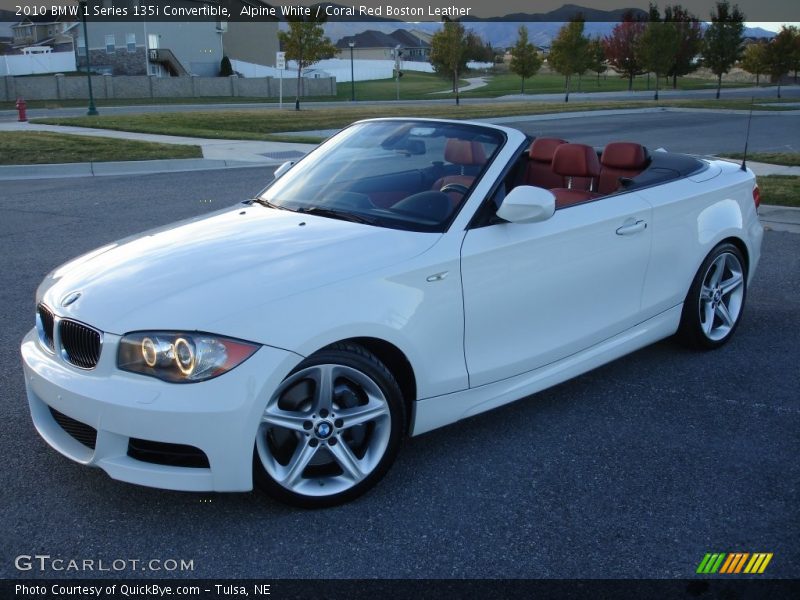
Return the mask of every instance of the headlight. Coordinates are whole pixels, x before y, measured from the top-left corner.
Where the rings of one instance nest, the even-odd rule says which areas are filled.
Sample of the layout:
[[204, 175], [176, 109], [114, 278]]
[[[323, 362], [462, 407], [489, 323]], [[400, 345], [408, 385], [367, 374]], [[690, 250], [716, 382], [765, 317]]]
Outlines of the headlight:
[[246, 360], [260, 347], [256, 344], [209, 334], [193, 332], [179, 332], [156, 331], [152, 332], [137, 332], [124, 335], [120, 342], [117, 363], [120, 369], [151, 376], [170, 382], [178, 383], [203, 381], [215, 377], [232, 369]]

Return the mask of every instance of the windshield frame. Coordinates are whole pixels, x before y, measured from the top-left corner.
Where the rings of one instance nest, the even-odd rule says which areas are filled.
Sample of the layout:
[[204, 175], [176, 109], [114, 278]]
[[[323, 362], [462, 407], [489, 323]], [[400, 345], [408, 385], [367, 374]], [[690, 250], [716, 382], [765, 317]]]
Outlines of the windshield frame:
[[[409, 137], [413, 128], [436, 129], [431, 139], [449, 139], [446, 133], [463, 133], [457, 139], [480, 142], [483, 136], [485, 142], [493, 145], [491, 152], [487, 151], [484, 163], [476, 168], [474, 178], [467, 191], [443, 220], [426, 222], [389, 213], [389, 209], [383, 209], [373, 206], [364, 211], [335, 204], [330, 207], [340, 212], [349, 210], [354, 216], [369, 221], [364, 225], [421, 232], [445, 233], [467, 204], [471, 196], [508, 142], [507, 133], [501, 128], [477, 123], [454, 120], [398, 117], [358, 120], [329, 138], [295, 163], [280, 177], [274, 179], [257, 194], [255, 198], [284, 210], [313, 213], [315, 208], [326, 208], [326, 202], [304, 202], [293, 199], [285, 201], [276, 196], [283, 187], [300, 177], [313, 176], [313, 169], [325, 164], [328, 154], [343, 146], [355, 133], [370, 131], [364, 127], [389, 124], [407, 128]], [[392, 146], [384, 146], [391, 136], [383, 140], [380, 146], [376, 145], [375, 150], [392, 150]], [[445, 165], [444, 161], [432, 161], [431, 166], [441, 168]], [[337, 218], [332, 215], [319, 214], [325, 218]], [[367, 181], [371, 176], [366, 176], [356, 182]], [[371, 177], [377, 178], [384, 176], [391, 177], [393, 173]], [[451, 169], [454, 164], [447, 164]]]

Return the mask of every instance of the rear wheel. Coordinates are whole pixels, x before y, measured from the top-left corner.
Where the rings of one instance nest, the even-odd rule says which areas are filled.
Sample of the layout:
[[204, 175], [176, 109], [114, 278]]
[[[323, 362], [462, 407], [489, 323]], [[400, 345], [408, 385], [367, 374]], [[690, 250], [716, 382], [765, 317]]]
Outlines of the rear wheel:
[[697, 273], [685, 300], [678, 337], [686, 344], [692, 347], [704, 349], [711, 349], [721, 346], [731, 338], [740, 320], [743, 310], [746, 296], [747, 274], [744, 259], [739, 249], [734, 244], [724, 243], [716, 247], [706, 258]]
[[318, 508], [340, 504], [358, 497], [376, 484], [394, 461], [403, 433], [405, 420], [403, 399], [395, 378], [380, 360], [361, 346], [349, 343], [339, 343], [324, 349], [303, 361], [283, 382], [269, 400], [261, 419], [254, 450], [254, 476], [256, 483], [274, 498], [295, 506]]

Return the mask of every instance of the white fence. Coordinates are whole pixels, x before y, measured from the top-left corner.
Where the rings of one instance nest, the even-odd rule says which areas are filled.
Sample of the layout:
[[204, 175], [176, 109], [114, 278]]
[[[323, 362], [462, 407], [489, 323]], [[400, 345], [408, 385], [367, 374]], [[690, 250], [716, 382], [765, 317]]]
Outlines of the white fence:
[[25, 55], [4, 55], [0, 61], [0, 76], [12, 76], [53, 73], [76, 71], [76, 64], [74, 52], [52, 52], [50, 53], [33, 53]]
[[[393, 60], [354, 59], [352, 67], [354, 81], [363, 81], [393, 78], [395, 64]], [[349, 59], [327, 59], [314, 64], [307, 71], [322, 71], [325, 76], [334, 76], [337, 82], [351, 82], [351, 63]], [[231, 60], [233, 69], [247, 78], [272, 76], [278, 79], [281, 75], [277, 68], [235, 60]], [[429, 73], [435, 72], [429, 62], [401, 61], [401, 71], [413, 71]], [[295, 61], [289, 61], [282, 75], [284, 79], [297, 77], [297, 73]], [[493, 63], [484, 63], [471, 62], [467, 65], [471, 69], [485, 69], [493, 67]]]
[[[355, 81], [386, 79], [393, 77], [394, 60], [379, 60], [357, 59], [353, 61], [353, 77]], [[351, 82], [351, 64], [349, 59], [327, 59], [314, 64], [310, 69], [335, 77], [337, 82]], [[270, 76], [278, 78], [280, 75], [279, 70], [275, 68], [236, 60], [231, 60], [233, 69], [248, 78]], [[426, 62], [402, 61], [401, 70], [407, 71], [434, 72], [432, 66]], [[283, 78], [297, 78], [296, 66], [293, 61], [289, 61], [283, 73]]]

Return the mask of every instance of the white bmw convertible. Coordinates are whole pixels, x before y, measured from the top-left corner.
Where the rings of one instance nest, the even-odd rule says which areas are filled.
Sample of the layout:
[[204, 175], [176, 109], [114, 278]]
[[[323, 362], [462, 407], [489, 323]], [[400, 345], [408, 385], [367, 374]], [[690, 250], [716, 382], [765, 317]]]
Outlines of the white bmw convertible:
[[329, 506], [353, 499], [371, 488], [389, 469], [405, 435], [417, 435], [524, 397], [672, 335], [696, 347], [710, 350], [729, 341], [742, 317], [747, 289], [759, 261], [762, 230], [757, 215], [759, 196], [753, 174], [739, 165], [643, 148], [640, 144], [610, 141], [603, 149], [552, 138], [530, 139], [517, 130], [488, 124], [417, 119], [381, 119], [355, 123], [293, 165], [284, 165], [260, 195], [234, 207], [104, 246], [53, 270], [36, 291], [36, 324], [21, 346], [29, 405], [37, 431], [53, 448], [77, 462], [99, 467], [115, 479], [152, 487], [199, 491], [246, 491], [256, 483], [278, 500], [305, 507]]

